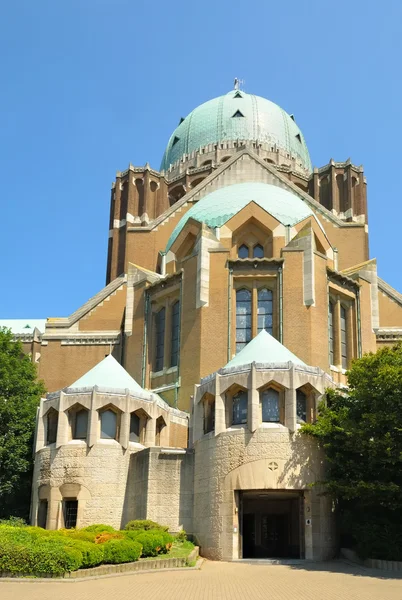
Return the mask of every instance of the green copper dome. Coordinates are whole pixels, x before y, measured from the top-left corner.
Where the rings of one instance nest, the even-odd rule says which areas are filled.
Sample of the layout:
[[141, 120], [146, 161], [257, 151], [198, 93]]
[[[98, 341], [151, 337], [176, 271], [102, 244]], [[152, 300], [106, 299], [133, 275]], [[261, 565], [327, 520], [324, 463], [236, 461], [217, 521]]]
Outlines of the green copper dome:
[[247, 141], [258, 141], [262, 143], [275, 145], [291, 155], [299, 158], [303, 166], [310, 173], [312, 169], [307, 147], [302, 133], [292, 117], [276, 104], [259, 96], [248, 94], [241, 90], [233, 90], [225, 95], [211, 100], [197, 107], [184, 119], [180, 123], [171, 136], [161, 163], [161, 170], [167, 170], [183, 156], [209, 144], [238, 140]]
[[190, 208], [175, 227], [167, 243], [166, 251], [168, 251], [190, 218], [192, 218], [213, 228], [220, 227], [248, 204], [253, 201], [283, 224], [292, 226], [310, 216], [315, 215], [307, 204], [298, 196], [278, 186], [266, 183], [246, 182], [247, 183], [234, 184], [217, 190], [205, 196]]

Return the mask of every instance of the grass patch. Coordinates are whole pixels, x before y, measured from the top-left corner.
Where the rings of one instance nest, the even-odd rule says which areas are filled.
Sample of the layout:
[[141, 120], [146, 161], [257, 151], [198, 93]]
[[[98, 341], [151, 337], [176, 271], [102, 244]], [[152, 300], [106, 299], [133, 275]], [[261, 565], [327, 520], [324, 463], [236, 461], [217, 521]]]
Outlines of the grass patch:
[[164, 554], [159, 554], [158, 556], [154, 557], [141, 558], [140, 561], [157, 560], [171, 558], [187, 558], [194, 548], [195, 547], [193, 543], [189, 541], [179, 542], [180, 541], [175, 541], [172, 546], [168, 553]]

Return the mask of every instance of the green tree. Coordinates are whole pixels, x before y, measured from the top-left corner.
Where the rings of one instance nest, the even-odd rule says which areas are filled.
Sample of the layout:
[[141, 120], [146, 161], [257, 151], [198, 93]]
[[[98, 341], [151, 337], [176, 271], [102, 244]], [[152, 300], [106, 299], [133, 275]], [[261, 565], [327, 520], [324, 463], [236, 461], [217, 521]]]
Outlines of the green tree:
[[355, 545], [362, 556], [402, 561], [402, 349], [402, 343], [392, 347], [387, 347], [354, 361], [348, 375], [348, 389], [342, 392], [338, 390], [328, 390], [326, 401], [320, 405], [317, 423], [307, 424], [302, 428], [303, 433], [315, 437], [325, 452], [328, 466], [327, 477], [324, 483], [328, 492], [333, 496], [337, 503], [344, 540]]
[[14, 342], [11, 332], [1, 327], [0, 332], [0, 519], [12, 515], [28, 518], [30, 499], [33, 458], [33, 442], [37, 409], [41, 397], [45, 392], [43, 383], [37, 380], [36, 368], [28, 356], [23, 353], [21, 342]]

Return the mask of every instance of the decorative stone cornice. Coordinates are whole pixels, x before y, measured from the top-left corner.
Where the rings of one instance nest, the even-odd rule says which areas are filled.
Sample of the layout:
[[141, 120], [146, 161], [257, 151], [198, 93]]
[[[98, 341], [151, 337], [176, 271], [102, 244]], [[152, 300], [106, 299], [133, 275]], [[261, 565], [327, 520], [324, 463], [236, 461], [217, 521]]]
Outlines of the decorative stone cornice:
[[355, 281], [349, 277], [346, 276], [337, 271], [335, 271], [327, 267], [327, 273], [328, 281], [332, 281], [334, 283], [342, 286], [354, 292], [357, 292], [361, 286]]
[[380, 328], [375, 329], [375, 332], [377, 341], [394, 341], [396, 342], [402, 340], [402, 328]]

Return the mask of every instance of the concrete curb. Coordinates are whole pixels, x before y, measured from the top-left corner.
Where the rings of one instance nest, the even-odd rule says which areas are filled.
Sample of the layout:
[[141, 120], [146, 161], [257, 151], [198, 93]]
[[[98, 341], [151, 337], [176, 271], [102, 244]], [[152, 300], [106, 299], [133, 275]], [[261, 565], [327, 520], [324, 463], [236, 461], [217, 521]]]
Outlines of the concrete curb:
[[350, 549], [345, 548], [341, 548], [340, 551], [341, 557], [351, 562], [360, 566], [365, 567], [369, 569], [379, 569], [377, 570], [396, 572], [402, 574], [402, 561], [389, 561], [377, 559], [368, 559], [364, 560], [359, 558], [356, 552]]

